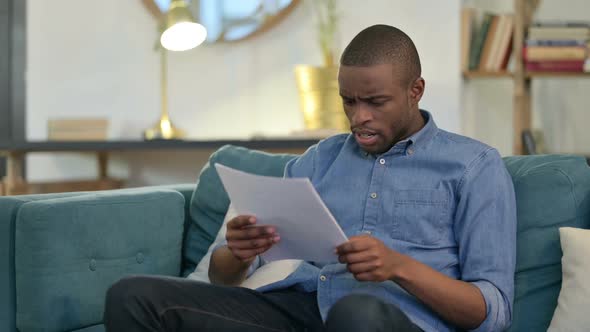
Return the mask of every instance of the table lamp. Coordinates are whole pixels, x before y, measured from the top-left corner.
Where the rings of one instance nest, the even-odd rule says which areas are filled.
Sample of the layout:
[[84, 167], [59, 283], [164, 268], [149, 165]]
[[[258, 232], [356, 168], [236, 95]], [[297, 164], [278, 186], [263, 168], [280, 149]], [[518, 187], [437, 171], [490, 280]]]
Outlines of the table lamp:
[[185, 51], [196, 47], [205, 41], [207, 32], [204, 26], [196, 22], [191, 13], [185, 0], [172, 0], [168, 11], [163, 20], [163, 31], [160, 38], [161, 48], [161, 115], [159, 121], [151, 128], [144, 131], [144, 138], [149, 140], [154, 139], [179, 139], [184, 137], [184, 132], [176, 127], [171, 123], [168, 111], [167, 69], [167, 51]]

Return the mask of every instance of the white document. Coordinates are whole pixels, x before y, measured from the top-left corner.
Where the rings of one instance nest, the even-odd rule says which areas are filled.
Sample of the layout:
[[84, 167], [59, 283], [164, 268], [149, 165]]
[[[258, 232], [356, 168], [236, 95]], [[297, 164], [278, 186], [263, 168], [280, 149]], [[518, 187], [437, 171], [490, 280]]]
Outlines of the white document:
[[241, 287], [256, 289], [269, 284], [283, 280], [296, 270], [303, 261], [301, 260], [289, 259], [287, 260], [279, 260], [267, 263], [258, 268], [256, 271], [240, 284]]
[[281, 240], [261, 256], [267, 261], [272, 261], [286, 259], [298, 259], [323, 263], [334, 262], [338, 259], [333, 250], [348, 239], [327, 208], [311, 183], [308, 178], [281, 178], [255, 175], [236, 170], [220, 164], [214, 164], [233, 205], [239, 215], [254, 215], [257, 219], [257, 225], [274, 225]]

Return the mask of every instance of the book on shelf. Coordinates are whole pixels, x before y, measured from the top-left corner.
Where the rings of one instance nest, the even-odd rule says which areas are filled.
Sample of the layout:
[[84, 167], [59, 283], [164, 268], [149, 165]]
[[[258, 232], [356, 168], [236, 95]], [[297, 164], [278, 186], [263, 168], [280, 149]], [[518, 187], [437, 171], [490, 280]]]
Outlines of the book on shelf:
[[464, 72], [469, 70], [470, 54], [471, 45], [472, 37], [474, 34], [475, 24], [476, 10], [473, 8], [466, 7], [462, 8], [461, 17], [461, 67]]
[[586, 28], [578, 27], [573, 28], [569, 27], [530, 27], [528, 33], [528, 38], [530, 39], [545, 40], [549, 39], [560, 40], [584, 40], [590, 38], [590, 29]]
[[505, 14], [500, 16], [500, 28], [497, 43], [495, 44], [490, 62], [486, 68], [489, 71], [495, 71], [506, 70], [508, 65], [509, 60], [512, 53], [513, 43], [514, 20], [514, 16], [510, 14]]
[[540, 21], [534, 21], [529, 25], [532, 27], [590, 27], [590, 22], [586, 21], [564, 20], [544, 20]]
[[566, 72], [580, 72], [584, 71], [584, 66], [585, 60], [559, 60], [555, 61], [549, 60], [551, 61], [528, 61], [524, 64], [527, 71], [543, 71]]
[[547, 46], [524, 46], [523, 49], [523, 58], [527, 61], [561, 60], [582, 60], [586, 59], [586, 55], [587, 51], [585, 46], [561, 46], [557, 47]]
[[463, 8], [462, 15], [462, 29], [461, 33], [462, 45], [462, 67], [463, 71], [473, 70], [488, 72], [494, 72], [506, 70], [512, 51], [512, 44], [514, 25], [514, 16], [510, 14], [496, 14], [488, 12], [484, 12], [478, 24], [477, 18], [478, 14], [476, 10], [472, 8]]
[[587, 41], [582, 39], [574, 40], [576, 39], [540, 39], [542, 40], [536, 39], [528, 39], [524, 42], [526, 46], [539, 46], [560, 47], [583, 46], [587, 46]]
[[489, 63], [491, 54], [495, 43], [498, 38], [498, 34], [499, 24], [500, 17], [497, 15], [493, 15], [486, 37], [485, 37], [477, 69], [480, 71], [486, 71]]
[[469, 70], [476, 70], [479, 68], [479, 64], [484, 46], [485, 40], [488, 34], [489, 29], [492, 23], [495, 14], [485, 13], [482, 22], [480, 26], [473, 35], [470, 52], [469, 65]]

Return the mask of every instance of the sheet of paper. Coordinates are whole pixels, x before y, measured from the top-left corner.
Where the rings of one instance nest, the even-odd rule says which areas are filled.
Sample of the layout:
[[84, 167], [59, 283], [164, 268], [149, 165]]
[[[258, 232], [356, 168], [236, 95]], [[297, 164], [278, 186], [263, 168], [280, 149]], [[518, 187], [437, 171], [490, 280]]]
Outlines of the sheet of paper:
[[299, 260], [290, 259], [288, 260], [281, 260], [270, 262], [259, 267], [256, 271], [240, 284], [241, 287], [256, 289], [269, 284], [283, 280], [296, 270], [303, 261]]
[[298, 259], [323, 263], [334, 262], [338, 259], [333, 250], [348, 239], [307, 178], [299, 178], [289, 179], [254, 175], [233, 169], [223, 165], [215, 164], [218, 173], [234, 207], [240, 215], [256, 215], [258, 225], [271, 225], [275, 226], [280, 237], [280, 241], [261, 256], [267, 261], [272, 261], [286, 259]]

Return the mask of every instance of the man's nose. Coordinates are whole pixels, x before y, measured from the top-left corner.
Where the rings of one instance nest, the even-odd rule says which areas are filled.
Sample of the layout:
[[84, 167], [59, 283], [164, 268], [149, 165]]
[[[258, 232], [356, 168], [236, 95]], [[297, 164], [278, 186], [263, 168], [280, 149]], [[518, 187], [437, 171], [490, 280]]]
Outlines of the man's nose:
[[365, 103], [360, 102], [355, 105], [352, 118], [351, 120], [352, 124], [357, 125], [362, 124], [368, 122], [373, 119], [372, 118], [372, 113]]

